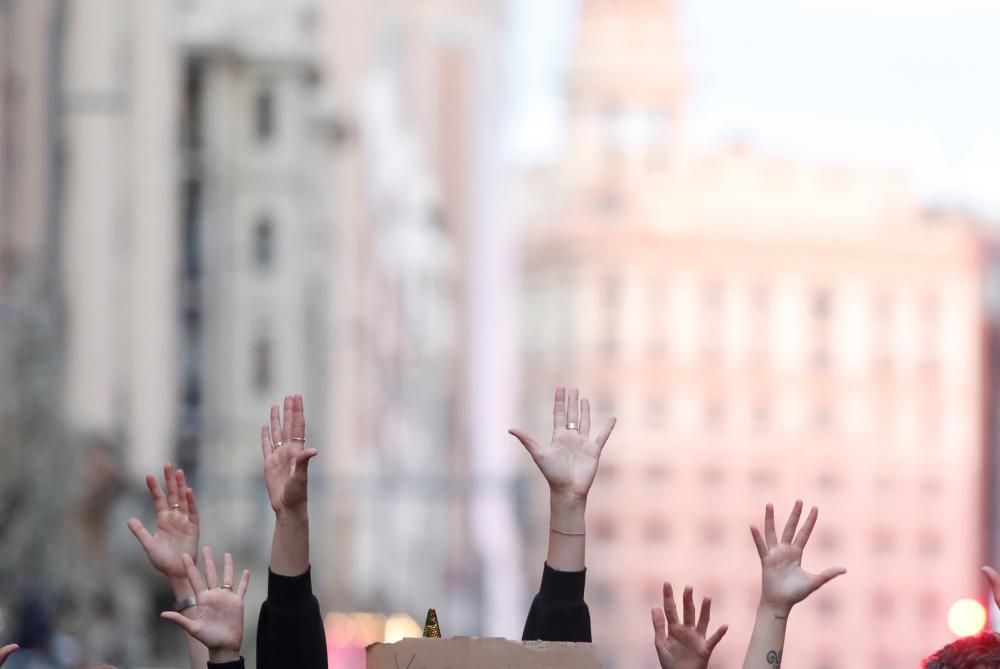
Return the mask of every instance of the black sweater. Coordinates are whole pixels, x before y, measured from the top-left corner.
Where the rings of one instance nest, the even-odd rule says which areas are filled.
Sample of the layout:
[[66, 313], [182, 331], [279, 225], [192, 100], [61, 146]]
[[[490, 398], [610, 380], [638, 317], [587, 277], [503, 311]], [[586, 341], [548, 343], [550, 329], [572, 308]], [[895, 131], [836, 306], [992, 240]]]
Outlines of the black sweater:
[[545, 563], [540, 588], [531, 605], [522, 636], [522, 640], [536, 640], [570, 642], [592, 642], [591, 625], [588, 606], [584, 600], [586, 570], [575, 572], [564, 572], [553, 569]]
[[269, 571], [268, 597], [262, 605], [259, 618], [257, 634], [257, 669], [326, 669], [328, 665], [324, 625], [318, 601], [313, 594], [311, 586], [311, 573], [308, 569], [303, 575], [293, 577], [279, 576]]

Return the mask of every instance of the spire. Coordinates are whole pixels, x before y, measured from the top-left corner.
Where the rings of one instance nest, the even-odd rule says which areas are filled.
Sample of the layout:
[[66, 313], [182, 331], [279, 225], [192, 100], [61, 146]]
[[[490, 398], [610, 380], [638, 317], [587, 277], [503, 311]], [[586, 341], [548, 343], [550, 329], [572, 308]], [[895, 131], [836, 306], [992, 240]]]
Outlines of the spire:
[[684, 83], [679, 28], [672, 0], [583, 0], [578, 33], [570, 67], [570, 102], [572, 110], [584, 112], [611, 107], [628, 107], [661, 108], [673, 117], [682, 103]]

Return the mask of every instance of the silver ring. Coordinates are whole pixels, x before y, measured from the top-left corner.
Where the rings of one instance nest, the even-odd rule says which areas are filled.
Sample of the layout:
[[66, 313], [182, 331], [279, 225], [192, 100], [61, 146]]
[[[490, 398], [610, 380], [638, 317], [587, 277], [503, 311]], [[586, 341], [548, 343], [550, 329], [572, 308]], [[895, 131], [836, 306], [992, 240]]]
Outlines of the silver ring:
[[170, 507], [171, 510], [179, 510], [181, 507], [181, 505], [179, 504], [172, 504]]
[[233, 591], [233, 586], [225, 584], [224, 583], [221, 587], [221, 589], [225, 589], [231, 591]]
[[566, 426], [567, 431], [568, 430], [579, 430], [579, 427], [577, 423], [573, 422], [569, 422]]
[[306, 439], [303, 437], [292, 437], [291, 440], [294, 441], [305, 443]]
[[272, 448], [275, 449], [282, 446], [283, 444], [283, 442], [279, 441], [273, 443]]

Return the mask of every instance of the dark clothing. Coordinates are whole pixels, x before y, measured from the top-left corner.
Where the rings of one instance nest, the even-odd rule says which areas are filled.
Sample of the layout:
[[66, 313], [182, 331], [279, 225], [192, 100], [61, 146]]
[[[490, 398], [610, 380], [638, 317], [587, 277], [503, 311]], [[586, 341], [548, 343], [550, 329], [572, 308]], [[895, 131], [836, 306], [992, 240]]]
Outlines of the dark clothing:
[[540, 588], [531, 605], [522, 636], [522, 640], [538, 640], [562, 642], [592, 642], [591, 624], [588, 606], [584, 600], [586, 570], [575, 572], [557, 571], [545, 563]]
[[257, 633], [257, 669], [327, 669], [328, 664], [324, 625], [318, 601], [311, 591], [311, 571], [307, 570], [303, 575], [292, 577], [280, 576], [269, 571], [268, 588], [268, 597], [261, 607]]
[[208, 662], [207, 665], [208, 669], [244, 669], [245, 665], [242, 655], [239, 660], [223, 663], [216, 663]]

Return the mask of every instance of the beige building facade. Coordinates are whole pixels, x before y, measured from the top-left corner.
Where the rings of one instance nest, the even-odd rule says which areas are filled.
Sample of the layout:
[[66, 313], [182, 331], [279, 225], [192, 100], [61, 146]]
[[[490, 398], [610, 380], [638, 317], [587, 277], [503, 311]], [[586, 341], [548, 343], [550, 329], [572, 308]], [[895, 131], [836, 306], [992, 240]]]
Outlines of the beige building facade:
[[846, 567], [850, 572], [795, 609], [785, 660], [806, 667], [912, 667], [928, 652], [953, 639], [947, 625], [947, 609], [955, 600], [984, 594], [978, 567], [984, 559], [988, 389], [984, 383], [988, 248], [972, 222], [949, 214], [923, 212], [900, 176], [872, 169], [799, 163], [741, 147], [710, 154], [690, 148], [684, 137], [685, 86], [676, 21], [667, 2], [583, 2], [578, 45], [571, 64], [567, 149], [557, 166], [531, 174], [522, 206], [523, 334], [524, 409], [544, 426], [551, 386], [577, 384], [594, 402], [595, 420], [619, 417], [589, 504], [588, 594], [596, 642], [608, 652], [612, 667], [656, 667], [649, 613], [666, 578], [713, 596], [713, 618], [732, 628], [712, 662], [720, 668], [741, 666], [759, 591], [759, 565], [748, 531], [770, 501], [785, 515], [797, 497], [820, 507], [820, 523], [805, 557], [806, 568]]

